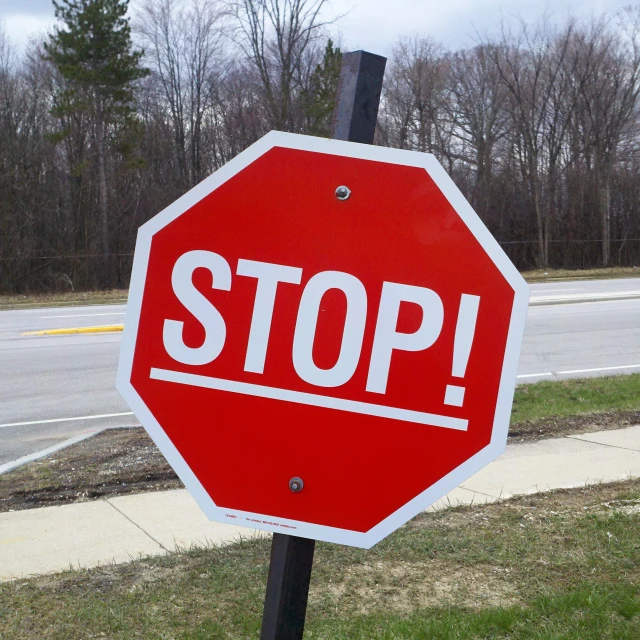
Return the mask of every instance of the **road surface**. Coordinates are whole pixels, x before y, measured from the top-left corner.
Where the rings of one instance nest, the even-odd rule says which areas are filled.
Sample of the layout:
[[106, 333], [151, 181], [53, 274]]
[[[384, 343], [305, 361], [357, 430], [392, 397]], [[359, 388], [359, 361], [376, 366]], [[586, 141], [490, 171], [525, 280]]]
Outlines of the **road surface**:
[[[114, 388], [121, 333], [50, 336], [21, 336], [25, 332], [44, 329], [118, 324], [124, 321], [125, 305], [0, 311], [0, 465], [54, 445], [82, 433], [108, 426], [125, 426], [138, 424]], [[519, 382], [523, 383], [549, 379], [640, 372], [640, 279], [629, 279], [532, 284], [532, 303], [529, 312], [519, 370]], [[581, 300], [587, 297], [596, 298], [595, 302], [556, 303]]]

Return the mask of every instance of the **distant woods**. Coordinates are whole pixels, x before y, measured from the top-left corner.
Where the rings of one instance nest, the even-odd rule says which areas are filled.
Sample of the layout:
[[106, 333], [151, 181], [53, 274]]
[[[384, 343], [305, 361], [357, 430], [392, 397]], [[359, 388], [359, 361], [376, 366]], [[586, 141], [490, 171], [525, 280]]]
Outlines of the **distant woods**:
[[[42, 42], [34, 42], [19, 56], [4, 35], [0, 37], [0, 292], [127, 287], [138, 227], [271, 129], [328, 136], [342, 52], [329, 36], [334, 18], [327, 0], [144, 0], [130, 17], [127, 0], [55, 0], [59, 27]], [[584, 22], [569, 20], [560, 25], [510, 23], [467, 50], [449, 51], [430, 38], [400, 39], [388, 62], [376, 144], [435, 153], [510, 257], [522, 268], [640, 264], [640, 10], [632, 9]]]

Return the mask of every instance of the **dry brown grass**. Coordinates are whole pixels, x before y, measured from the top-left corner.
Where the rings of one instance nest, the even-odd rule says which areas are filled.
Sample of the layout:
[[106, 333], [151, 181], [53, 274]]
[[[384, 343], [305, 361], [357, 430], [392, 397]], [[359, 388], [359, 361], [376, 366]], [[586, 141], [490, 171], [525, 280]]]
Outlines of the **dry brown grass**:
[[0, 309], [14, 309], [48, 307], [111, 304], [119, 304], [126, 303], [129, 290], [119, 289], [106, 291], [69, 292], [5, 295], [0, 295]]

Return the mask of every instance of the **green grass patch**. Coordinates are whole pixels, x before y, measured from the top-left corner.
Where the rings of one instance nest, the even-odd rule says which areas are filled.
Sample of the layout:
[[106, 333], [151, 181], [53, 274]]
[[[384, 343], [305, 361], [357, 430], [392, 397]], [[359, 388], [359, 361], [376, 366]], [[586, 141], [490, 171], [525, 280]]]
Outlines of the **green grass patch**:
[[518, 385], [515, 392], [511, 422], [516, 423], [531, 420], [538, 420], [550, 417], [561, 417], [592, 413], [618, 411], [640, 411], [640, 373], [607, 377], [572, 379], [560, 381], [543, 381], [533, 384]]
[[537, 598], [527, 607], [519, 606], [490, 608], [482, 611], [475, 611], [458, 607], [425, 609], [405, 618], [397, 615], [374, 615], [343, 621], [333, 621], [318, 625], [318, 629], [311, 637], [339, 640], [368, 640], [373, 637], [382, 640], [405, 640], [430, 639], [455, 640], [484, 638], [527, 639], [601, 640], [605, 638], [637, 640], [640, 629], [640, 587], [628, 585], [604, 585], [588, 583], [576, 589]]
[[[311, 639], [475, 639], [479, 638], [596, 640], [601, 638], [632, 639], [640, 638], [640, 480], [527, 497], [481, 507], [468, 507], [421, 515], [369, 551], [318, 543], [312, 580], [305, 637]], [[88, 638], [131, 639], [243, 639], [258, 638], [269, 557], [269, 540], [253, 540], [219, 549], [199, 550], [136, 561], [129, 564], [76, 571], [0, 585], [0, 639], [78, 640]]]

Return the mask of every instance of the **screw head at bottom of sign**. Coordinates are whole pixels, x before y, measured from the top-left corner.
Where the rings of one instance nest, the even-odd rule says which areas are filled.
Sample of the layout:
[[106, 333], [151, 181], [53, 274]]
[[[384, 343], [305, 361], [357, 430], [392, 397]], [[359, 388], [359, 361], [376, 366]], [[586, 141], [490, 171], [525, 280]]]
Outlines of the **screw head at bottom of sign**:
[[299, 477], [294, 477], [290, 479], [289, 483], [289, 487], [292, 492], [300, 492], [304, 488], [304, 484], [303, 480]]
[[350, 197], [351, 193], [351, 191], [347, 186], [341, 185], [336, 188], [335, 194], [337, 198], [338, 199], [342, 201], [346, 200]]

